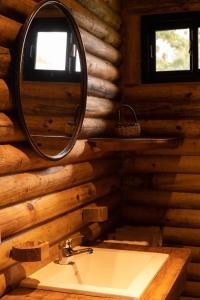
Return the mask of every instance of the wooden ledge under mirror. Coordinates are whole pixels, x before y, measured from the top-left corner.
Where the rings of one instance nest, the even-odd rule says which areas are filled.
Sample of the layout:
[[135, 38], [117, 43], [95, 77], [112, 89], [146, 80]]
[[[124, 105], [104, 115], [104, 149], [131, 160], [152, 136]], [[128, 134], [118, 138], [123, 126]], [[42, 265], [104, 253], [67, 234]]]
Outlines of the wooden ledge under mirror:
[[88, 143], [92, 145], [95, 149], [96, 148], [106, 151], [129, 151], [150, 150], [160, 148], [175, 148], [181, 143], [182, 139], [181, 137], [167, 137], [163, 138], [153, 137], [140, 137], [136, 138], [94, 138], [88, 139]]

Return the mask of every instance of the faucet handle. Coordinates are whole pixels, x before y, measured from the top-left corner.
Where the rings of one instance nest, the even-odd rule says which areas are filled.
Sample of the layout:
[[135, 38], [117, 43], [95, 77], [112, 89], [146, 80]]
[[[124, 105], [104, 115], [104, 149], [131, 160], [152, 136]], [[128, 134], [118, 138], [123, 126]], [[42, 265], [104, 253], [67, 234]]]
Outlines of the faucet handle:
[[66, 246], [68, 247], [72, 247], [73, 242], [82, 238], [84, 238], [84, 236], [80, 234], [79, 235], [73, 236], [70, 238], [66, 240]]
[[66, 240], [65, 243], [64, 248], [72, 248], [72, 243], [73, 239], [71, 238], [70, 238]]

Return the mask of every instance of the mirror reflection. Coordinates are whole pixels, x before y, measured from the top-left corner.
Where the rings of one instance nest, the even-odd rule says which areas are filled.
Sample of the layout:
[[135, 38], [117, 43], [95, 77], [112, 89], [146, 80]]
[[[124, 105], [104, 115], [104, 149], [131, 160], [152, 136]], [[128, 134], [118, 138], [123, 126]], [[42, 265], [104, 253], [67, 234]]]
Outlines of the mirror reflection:
[[68, 55], [66, 50], [67, 48], [67, 32], [37, 32], [36, 50], [35, 69], [38, 70], [65, 70], [66, 66], [66, 56]]
[[38, 153], [44, 157], [54, 160], [59, 159], [66, 155], [72, 148], [76, 140], [81, 127], [85, 111], [87, 78], [85, 55], [84, 50], [77, 25], [71, 15], [62, 4], [56, 1], [48, 1], [37, 9], [28, 21], [22, 34], [22, 45], [19, 65], [18, 90], [18, 98], [20, 105], [20, 113], [26, 133], [31, 144]]

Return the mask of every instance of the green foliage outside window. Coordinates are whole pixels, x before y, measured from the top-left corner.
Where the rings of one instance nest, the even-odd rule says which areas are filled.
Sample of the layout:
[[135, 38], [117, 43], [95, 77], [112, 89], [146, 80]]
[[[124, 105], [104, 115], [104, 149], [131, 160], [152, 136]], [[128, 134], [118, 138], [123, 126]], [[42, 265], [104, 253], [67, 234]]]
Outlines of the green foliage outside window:
[[169, 71], [190, 70], [190, 57], [189, 50], [190, 46], [189, 29], [177, 29], [173, 30], [168, 30], [156, 31], [156, 71]]

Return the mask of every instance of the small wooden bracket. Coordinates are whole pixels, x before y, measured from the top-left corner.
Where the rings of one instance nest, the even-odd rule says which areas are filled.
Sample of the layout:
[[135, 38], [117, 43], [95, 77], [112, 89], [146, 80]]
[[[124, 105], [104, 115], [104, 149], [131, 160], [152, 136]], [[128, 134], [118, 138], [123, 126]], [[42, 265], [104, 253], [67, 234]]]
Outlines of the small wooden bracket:
[[11, 254], [11, 256], [14, 260], [22, 262], [29, 262], [40, 261], [44, 260], [49, 257], [49, 243], [46, 241], [25, 241], [27, 242], [16, 244], [16, 245], [12, 247]]
[[83, 222], [87, 223], [94, 222], [103, 222], [107, 220], [108, 218], [108, 210], [106, 206], [93, 206], [89, 207], [83, 208]]

